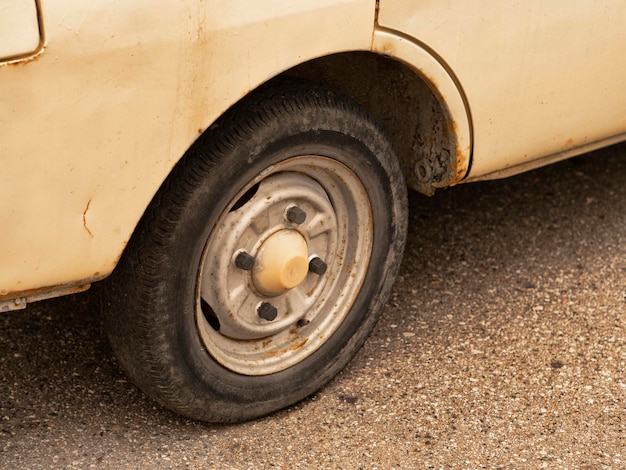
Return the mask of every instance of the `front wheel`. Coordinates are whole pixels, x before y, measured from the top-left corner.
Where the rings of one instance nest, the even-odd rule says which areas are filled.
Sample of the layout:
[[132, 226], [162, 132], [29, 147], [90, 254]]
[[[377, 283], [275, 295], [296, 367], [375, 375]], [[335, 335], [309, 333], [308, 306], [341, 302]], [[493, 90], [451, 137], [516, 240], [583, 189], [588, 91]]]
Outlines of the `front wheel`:
[[233, 422], [258, 417], [297, 402], [327, 383], [357, 352], [373, 328], [389, 294], [403, 250], [407, 219], [406, 190], [394, 151], [379, 127], [353, 102], [326, 89], [304, 83], [288, 83], [257, 92], [218, 121], [193, 146], [162, 187], [144, 217], [112, 279], [113, 290], [105, 318], [113, 348], [133, 382], [165, 406], [187, 416], [212, 422]]

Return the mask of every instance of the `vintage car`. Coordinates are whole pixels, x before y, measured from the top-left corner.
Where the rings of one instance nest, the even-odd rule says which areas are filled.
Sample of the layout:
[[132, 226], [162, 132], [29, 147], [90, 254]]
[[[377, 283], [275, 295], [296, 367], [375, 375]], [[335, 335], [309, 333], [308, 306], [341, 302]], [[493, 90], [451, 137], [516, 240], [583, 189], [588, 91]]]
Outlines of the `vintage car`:
[[0, 152], [3, 160], [0, 181], [0, 312], [23, 308], [30, 302], [83, 290], [105, 278], [104, 321], [118, 360], [134, 383], [163, 405], [191, 418], [216, 422], [233, 422], [261, 416], [301, 400], [329, 381], [354, 355], [370, 333], [388, 297], [403, 253], [407, 222], [406, 187], [428, 194], [460, 183], [504, 177], [626, 139], [626, 3], [620, 0], [518, 1], [402, 0], [278, 0], [252, 1], [150, 0], [0, 0]]

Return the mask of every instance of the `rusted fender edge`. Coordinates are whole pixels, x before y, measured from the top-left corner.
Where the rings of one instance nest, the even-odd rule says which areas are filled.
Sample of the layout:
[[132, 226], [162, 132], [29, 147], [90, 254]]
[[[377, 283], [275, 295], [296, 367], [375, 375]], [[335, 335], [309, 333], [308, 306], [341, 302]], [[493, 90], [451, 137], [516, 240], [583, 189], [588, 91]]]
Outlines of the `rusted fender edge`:
[[433, 194], [435, 189], [455, 185], [468, 176], [471, 166], [473, 143], [473, 128], [469, 103], [461, 85], [454, 73], [437, 53], [424, 44], [400, 32], [379, 26], [375, 27], [372, 43], [372, 51], [391, 57], [406, 64], [425, 80], [440, 102], [446, 119], [446, 129], [450, 138], [450, 155], [430, 156], [416, 156], [414, 168], [416, 178], [420, 187], [416, 189], [426, 194]]

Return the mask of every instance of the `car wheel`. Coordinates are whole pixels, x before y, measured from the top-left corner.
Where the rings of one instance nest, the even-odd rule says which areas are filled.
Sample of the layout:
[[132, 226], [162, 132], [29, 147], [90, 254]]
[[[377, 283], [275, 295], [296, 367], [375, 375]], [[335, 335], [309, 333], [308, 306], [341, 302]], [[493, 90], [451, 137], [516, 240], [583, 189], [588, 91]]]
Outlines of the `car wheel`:
[[262, 89], [234, 108], [203, 134], [176, 167], [149, 207], [112, 277], [104, 321], [116, 355], [133, 382], [161, 404], [188, 417], [213, 422], [234, 422], [258, 417], [297, 402], [326, 384], [357, 352], [373, 328], [391, 290], [404, 247], [407, 218], [406, 190], [395, 153], [382, 131], [357, 104], [329, 90], [308, 83], [292, 82]]

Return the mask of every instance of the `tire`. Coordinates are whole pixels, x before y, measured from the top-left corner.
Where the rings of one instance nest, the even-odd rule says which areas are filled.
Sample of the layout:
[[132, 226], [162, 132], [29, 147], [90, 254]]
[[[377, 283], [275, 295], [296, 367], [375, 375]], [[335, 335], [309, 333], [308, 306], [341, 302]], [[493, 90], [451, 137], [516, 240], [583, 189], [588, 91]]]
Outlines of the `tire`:
[[156, 195], [133, 236], [111, 279], [104, 322], [117, 358], [133, 382], [162, 405], [185, 416], [209, 422], [235, 422], [259, 417], [300, 401], [323, 386], [349, 362], [372, 331], [388, 297], [400, 263], [406, 236], [407, 214], [406, 189], [395, 153], [381, 129], [353, 102], [322, 87], [306, 83], [292, 82], [264, 88], [227, 113], [192, 146]]

